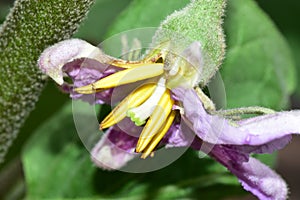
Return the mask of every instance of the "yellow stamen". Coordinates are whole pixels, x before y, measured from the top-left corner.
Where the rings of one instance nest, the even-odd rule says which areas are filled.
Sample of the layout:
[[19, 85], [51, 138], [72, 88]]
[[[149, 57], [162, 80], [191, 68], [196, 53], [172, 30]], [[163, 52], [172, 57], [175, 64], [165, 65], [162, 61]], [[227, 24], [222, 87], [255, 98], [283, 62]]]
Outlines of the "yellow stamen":
[[144, 102], [150, 97], [154, 90], [156, 86], [156, 84], [146, 84], [134, 91], [129, 95], [116, 107], [113, 110], [101, 123], [100, 125], [100, 129], [104, 129], [109, 127], [117, 123], [126, 117], [126, 113], [128, 109], [141, 105]]
[[159, 133], [155, 135], [153, 139], [146, 148], [143, 153], [141, 157], [141, 158], [145, 158], [149, 156], [152, 152], [153, 153], [154, 148], [156, 147], [159, 142], [160, 142], [167, 132], [172, 124], [175, 118], [176, 114], [177, 113], [173, 110], [170, 114], [164, 126], [160, 129]]
[[158, 103], [149, 119], [144, 128], [139, 138], [136, 148], [136, 152], [142, 152], [151, 141], [153, 137], [157, 134], [159, 130], [165, 122], [170, 113], [172, 109], [173, 103], [174, 101], [172, 100], [170, 92], [167, 90], [163, 95]]
[[77, 88], [75, 88], [75, 91], [82, 94], [91, 94], [96, 92], [96, 90], [112, 88], [118, 86], [150, 78], [155, 77], [160, 75], [164, 72], [163, 68], [163, 64], [159, 63], [156, 63], [152, 64], [147, 64], [137, 67], [117, 72], [98, 81], [89, 85]]

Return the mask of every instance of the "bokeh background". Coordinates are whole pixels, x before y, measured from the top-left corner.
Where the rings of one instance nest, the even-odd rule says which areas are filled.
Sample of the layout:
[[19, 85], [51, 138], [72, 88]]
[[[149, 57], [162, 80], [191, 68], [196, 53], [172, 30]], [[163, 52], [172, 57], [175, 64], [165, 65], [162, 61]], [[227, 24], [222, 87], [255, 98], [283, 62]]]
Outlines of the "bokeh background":
[[[20, 134], [13, 147], [9, 152], [7, 162], [0, 170], [0, 199], [20, 199], [25, 192], [23, 173], [22, 168], [22, 164], [20, 160], [20, 153], [24, 144], [37, 127], [52, 116], [69, 100], [68, 96], [61, 93], [52, 82], [49, 82], [42, 94], [36, 108], [32, 113], [22, 129]], [[269, 15], [286, 38], [292, 50], [297, 68], [297, 77], [300, 78], [300, 28], [299, 24], [300, 14], [300, 2], [293, 0], [274, 0], [270, 1], [262, 0], [256, 0], [262, 9]], [[97, 4], [93, 7], [88, 19], [82, 26], [75, 37], [80, 37], [97, 44], [103, 40], [107, 29], [112, 22], [132, 0], [97, 0]], [[290, 187], [291, 194], [290, 199], [295, 200], [300, 199], [300, 138], [295, 136], [289, 146], [278, 152], [276, 169], [286, 180]], [[13, 0], [0, 0], [0, 23], [2, 23], [13, 4]], [[300, 86], [290, 98], [290, 108], [296, 109], [300, 107]], [[105, 18], [99, 18], [97, 10], [101, 10], [101, 17], [105, 15]], [[243, 199], [256, 199], [249, 195]], [[239, 197], [235, 199], [241, 199]]]

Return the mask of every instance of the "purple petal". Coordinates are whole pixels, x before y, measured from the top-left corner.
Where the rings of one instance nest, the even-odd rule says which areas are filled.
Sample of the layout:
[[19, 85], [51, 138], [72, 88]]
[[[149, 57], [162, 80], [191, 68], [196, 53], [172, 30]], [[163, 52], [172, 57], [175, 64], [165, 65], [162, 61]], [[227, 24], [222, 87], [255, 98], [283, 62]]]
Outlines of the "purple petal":
[[109, 89], [104, 91], [89, 95], [85, 95], [77, 93], [72, 90], [76, 87], [79, 87], [87, 85], [97, 81], [100, 79], [105, 77], [121, 69], [110, 65], [104, 64], [92, 59], [86, 58], [81, 58], [68, 63], [63, 66], [62, 71], [68, 75], [72, 80], [73, 84], [69, 84], [65, 83], [62, 87], [66, 92], [70, 93], [71, 99], [80, 99], [92, 103], [100, 104], [105, 103], [109, 104], [111, 100], [112, 90], [113, 89]]
[[285, 181], [277, 174], [267, 166], [263, 164], [259, 161], [255, 159], [250, 157], [248, 161], [244, 162], [239, 159], [241, 153], [234, 150], [230, 150], [230, 148], [227, 148], [220, 145], [216, 145], [210, 153], [210, 155], [218, 161], [229, 169], [232, 173], [236, 175], [244, 188], [246, 190], [251, 192], [259, 198], [262, 199], [269, 199], [286, 200], [288, 191]]
[[[250, 143], [254, 139], [255, 143], [262, 144], [267, 143], [264, 141], [270, 141], [282, 138], [288, 136], [292, 134], [300, 134], [300, 111], [296, 110], [294, 111], [279, 112], [272, 114], [255, 117], [238, 122], [239, 126], [240, 126], [240, 130], [247, 132], [252, 132], [248, 139]], [[281, 140], [276, 140], [279, 141]]]
[[187, 122], [197, 135], [200, 138], [204, 141], [213, 144], [217, 144], [240, 145], [253, 146], [253, 152], [268, 153], [283, 147], [289, 142], [291, 134], [300, 134], [300, 111], [282, 112], [253, 118], [236, 123], [216, 115], [211, 115], [206, 112], [199, 98], [194, 90], [190, 89], [177, 88], [177, 89], [172, 90], [177, 99], [183, 103], [184, 111], [185, 112], [183, 118]]
[[183, 118], [186, 122], [194, 131], [197, 135], [200, 138], [204, 141], [213, 144], [235, 144], [237, 145], [245, 143], [245, 138], [240, 137], [244, 135], [235, 127], [228, 124], [230, 123], [225, 119], [218, 116], [213, 116], [208, 114], [203, 107], [202, 103], [194, 90], [190, 89], [177, 88], [172, 90], [177, 99], [182, 102], [184, 109], [184, 113]]
[[60, 85], [62, 85], [64, 81], [63, 80], [63, 73], [61, 69], [65, 64], [79, 58], [88, 57], [97, 57], [98, 59], [106, 57], [103, 54], [100, 49], [82, 40], [78, 39], [69, 39], [71, 40], [66, 40], [58, 43], [46, 49], [41, 55], [38, 61], [38, 64], [41, 70], [48, 75]]
[[114, 66], [103, 63], [101, 63], [96, 60], [88, 58], [80, 58], [82, 59], [77, 59], [71, 62], [67, 63], [63, 66], [62, 71], [66, 73], [73, 81], [75, 87], [79, 87], [87, 85], [116, 72], [120, 70], [120, 68], [114, 67]]
[[[71, 94], [71, 98], [76, 99], [81, 99], [88, 102], [101, 104], [104, 103], [110, 103], [112, 91], [111, 89], [91, 95], [84, 95], [73, 92], [74, 87], [81, 87], [90, 84], [121, 69], [104, 63], [110, 63], [114, 58], [105, 54], [98, 48], [80, 39], [70, 39], [58, 43], [46, 49], [41, 55], [38, 62], [40, 69], [49, 76], [61, 86], [62, 90]], [[72, 84], [65, 82], [64, 79], [65, 73], [73, 80]]]
[[293, 136], [289, 135], [278, 139], [274, 140], [263, 145], [252, 146], [250, 145], [230, 145], [231, 147], [237, 149], [237, 151], [243, 152], [249, 154], [253, 153], [260, 154], [266, 154], [266, 153], [270, 154], [274, 152], [276, 150], [282, 149], [283, 148], [291, 141], [292, 137]]
[[166, 144], [165, 148], [176, 147], [183, 147], [190, 146], [193, 141], [195, 137], [195, 136], [191, 129], [184, 123], [174, 123], [170, 128], [162, 140], [162, 143]]
[[116, 127], [112, 127], [103, 135], [101, 139], [92, 150], [91, 155], [92, 161], [99, 167], [105, 169], [111, 170], [115, 169], [119, 169], [127, 164], [130, 160], [134, 158], [136, 154], [134, 152], [138, 138], [132, 136], [127, 134], [118, 128]]

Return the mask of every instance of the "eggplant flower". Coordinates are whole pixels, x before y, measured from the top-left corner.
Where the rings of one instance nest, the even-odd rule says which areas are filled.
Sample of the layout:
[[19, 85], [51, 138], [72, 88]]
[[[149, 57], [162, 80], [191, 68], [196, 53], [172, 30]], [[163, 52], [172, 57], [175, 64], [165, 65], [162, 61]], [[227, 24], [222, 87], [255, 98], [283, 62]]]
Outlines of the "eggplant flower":
[[[136, 82], [138, 86], [125, 97], [100, 124], [100, 129], [108, 129], [106, 133], [92, 150], [92, 158], [96, 165], [105, 169], [118, 169], [124, 166], [129, 161], [140, 153], [142, 158], [152, 155], [159, 146], [172, 147], [190, 146], [194, 149], [203, 151], [222, 164], [238, 178], [245, 190], [249, 191], [261, 199], [286, 199], [288, 191], [285, 181], [271, 169], [254, 158], [250, 157], [251, 153], [263, 154], [272, 152], [282, 148], [288, 144], [292, 134], [300, 134], [300, 111], [280, 112], [276, 113], [270, 110], [256, 107], [248, 110], [265, 114], [260, 116], [237, 120], [231, 117], [232, 114], [243, 114], [247, 113], [247, 107], [235, 110], [216, 111], [214, 105], [198, 86], [201, 79], [201, 74], [203, 67], [203, 59], [200, 42], [194, 42], [179, 55], [175, 55], [168, 51], [170, 42], [165, 42], [160, 46], [149, 52], [140, 61], [128, 61], [114, 58], [106, 55], [99, 49], [81, 40], [73, 39], [58, 43], [44, 51], [39, 60], [39, 67], [56, 81], [61, 86], [63, 90], [69, 92], [72, 98], [85, 100], [88, 95], [95, 95], [94, 103], [109, 103], [114, 88], [125, 86]], [[115, 124], [125, 120], [127, 126], [126, 133]], [[73, 83], [64, 82], [64, 76], [71, 78]], [[183, 126], [188, 127], [189, 131], [184, 130]], [[143, 130], [140, 133], [138, 127]], [[206, 146], [211, 148], [202, 148]]]

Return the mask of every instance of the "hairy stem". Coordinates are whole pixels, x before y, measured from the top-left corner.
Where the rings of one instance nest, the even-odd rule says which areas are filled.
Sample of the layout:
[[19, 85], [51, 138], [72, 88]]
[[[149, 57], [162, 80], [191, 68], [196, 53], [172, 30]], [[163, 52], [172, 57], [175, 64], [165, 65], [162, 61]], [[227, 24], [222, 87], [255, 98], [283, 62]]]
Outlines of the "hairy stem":
[[45, 84], [45, 78], [38, 69], [36, 62], [41, 52], [47, 47], [57, 42], [71, 37], [78, 27], [81, 21], [83, 20], [94, 0], [45, 0], [41, 1], [35, 0], [16, 0], [14, 6], [0, 30], [0, 163], [3, 162], [6, 153], [19, 131], [26, 118], [34, 107], [38, 99], [39, 95]]
[[255, 106], [251, 106], [253, 107], [244, 107], [231, 109], [223, 110], [219, 110], [214, 112], [214, 114], [223, 115], [221, 116], [228, 117], [240, 117], [242, 115], [256, 114], [259, 115], [267, 114], [271, 114], [275, 113], [275, 111], [271, 109], [263, 107]]

